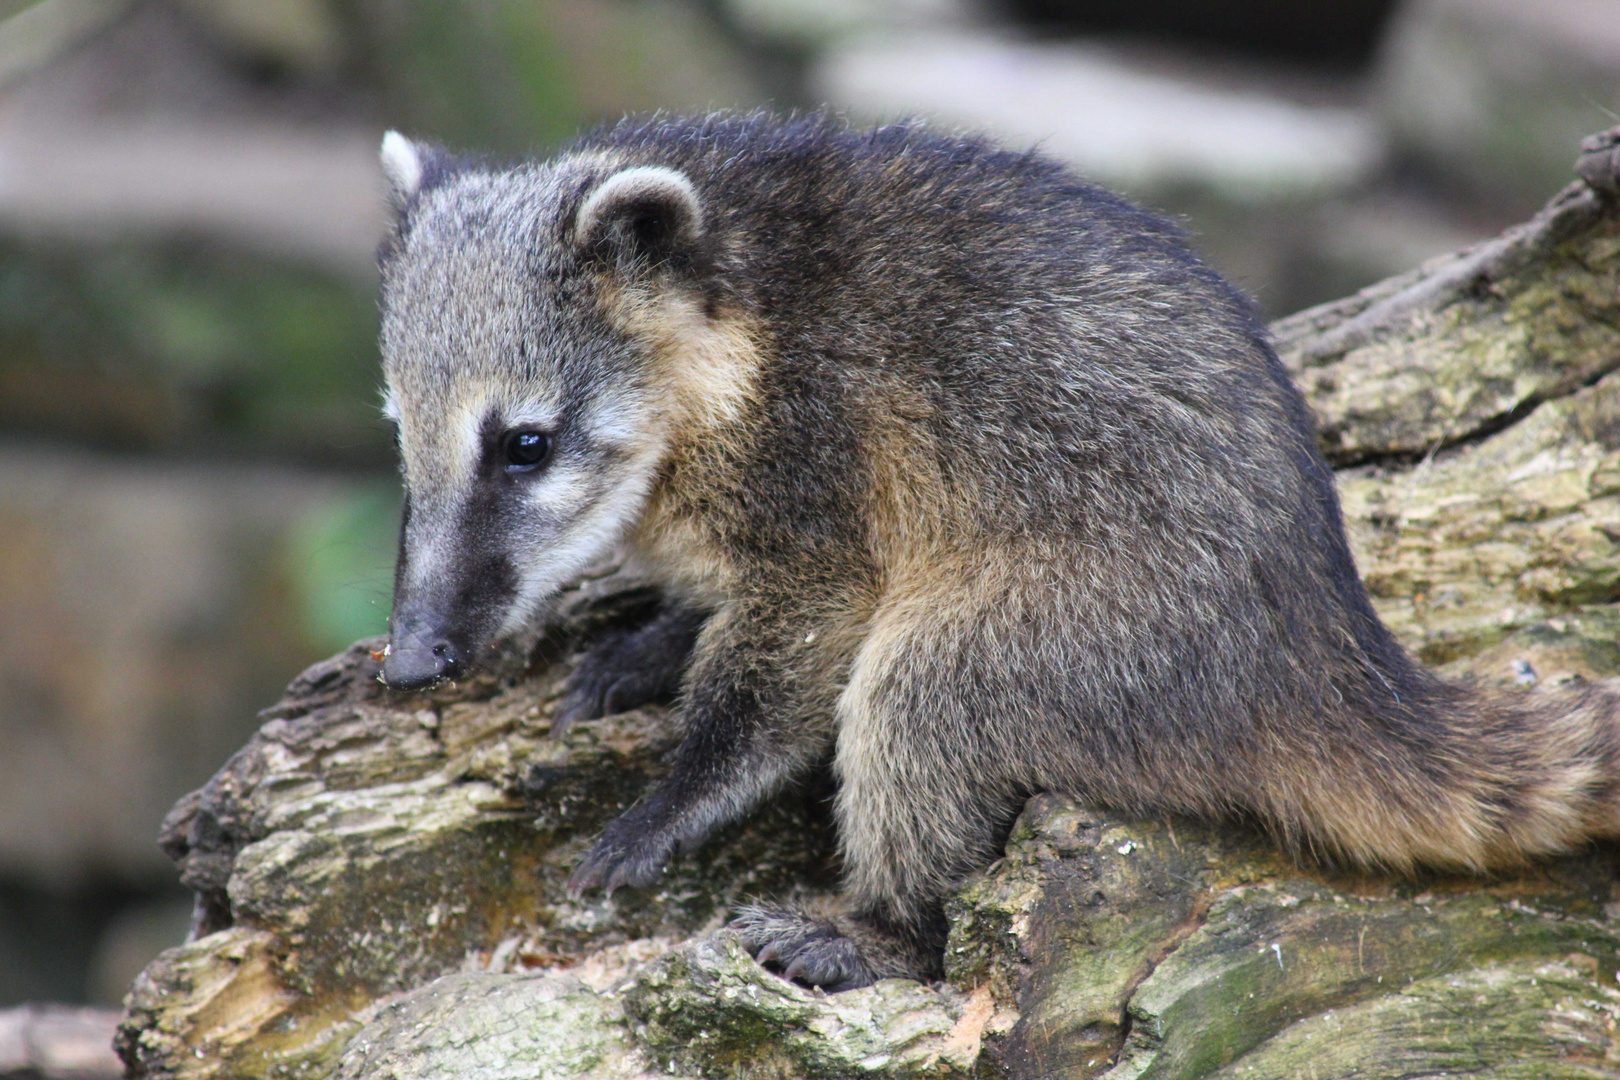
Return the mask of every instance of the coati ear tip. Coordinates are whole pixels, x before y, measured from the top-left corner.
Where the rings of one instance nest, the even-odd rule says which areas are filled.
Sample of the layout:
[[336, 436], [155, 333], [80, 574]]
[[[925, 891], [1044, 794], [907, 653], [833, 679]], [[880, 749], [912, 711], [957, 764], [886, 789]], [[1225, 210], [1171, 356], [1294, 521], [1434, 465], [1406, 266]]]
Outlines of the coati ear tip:
[[703, 205], [694, 184], [684, 172], [665, 166], [645, 165], [627, 167], [607, 177], [584, 200], [575, 218], [574, 239], [581, 247], [591, 243], [603, 225], [618, 217], [649, 210], [657, 211], [664, 215], [670, 229], [684, 239], [694, 239], [702, 234], [704, 223]]
[[421, 187], [424, 171], [422, 148], [395, 130], [389, 130], [383, 136], [380, 148], [380, 159], [384, 175], [388, 181], [396, 204], [404, 204], [417, 194]]

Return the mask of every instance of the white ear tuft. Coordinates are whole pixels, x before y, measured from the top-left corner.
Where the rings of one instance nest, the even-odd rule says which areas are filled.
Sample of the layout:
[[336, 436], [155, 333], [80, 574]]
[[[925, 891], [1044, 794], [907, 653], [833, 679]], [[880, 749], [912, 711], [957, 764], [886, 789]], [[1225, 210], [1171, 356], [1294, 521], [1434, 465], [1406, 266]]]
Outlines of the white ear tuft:
[[383, 137], [380, 152], [381, 164], [397, 204], [403, 204], [416, 194], [420, 187], [424, 172], [422, 155], [417, 145], [396, 131], [389, 130]]
[[657, 212], [673, 236], [683, 240], [693, 240], [703, 232], [703, 209], [696, 190], [685, 174], [671, 168], [659, 166], [637, 166], [622, 170], [603, 181], [581, 206], [575, 221], [574, 236], [576, 243], [585, 244], [592, 240], [604, 223], [611, 223], [613, 219], [637, 213]]

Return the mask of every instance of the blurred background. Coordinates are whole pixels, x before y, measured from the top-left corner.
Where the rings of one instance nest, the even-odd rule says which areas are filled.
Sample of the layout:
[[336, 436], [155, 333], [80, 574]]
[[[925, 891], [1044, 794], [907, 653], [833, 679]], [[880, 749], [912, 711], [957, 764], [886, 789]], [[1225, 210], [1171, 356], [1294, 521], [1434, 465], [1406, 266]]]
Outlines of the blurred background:
[[33, 1000], [115, 1005], [138, 969], [185, 933], [189, 903], [153, 840], [163, 813], [249, 737], [256, 714], [302, 666], [384, 627], [397, 503], [389, 434], [378, 415], [374, 249], [385, 223], [375, 147], [384, 128], [505, 155], [544, 154], [582, 127], [633, 110], [830, 104], [861, 120], [919, 114], [1035, 145], [1185, 222], [1205, 254], [1277, 316], [1345, 293], [1520, 221], [1567, 181], [1580, 136], [1615, 124], [1620, 103], [1620, 3], [1615, 0], [36, 0], [0, 0], [0, 1007]]

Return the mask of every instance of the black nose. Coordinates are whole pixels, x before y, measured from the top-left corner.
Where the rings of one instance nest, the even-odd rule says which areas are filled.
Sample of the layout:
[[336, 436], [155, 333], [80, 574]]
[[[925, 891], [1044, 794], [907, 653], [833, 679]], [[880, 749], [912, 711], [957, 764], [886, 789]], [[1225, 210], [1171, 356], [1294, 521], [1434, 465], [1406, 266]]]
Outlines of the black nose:
[[383, 667], [383, 680], [390, 689], [405, 691], [425, 689], [459, 674], [464, 670], [463, 658], [454, 644], [446, 637], [440, 635], [396, 631], [391, 639]]

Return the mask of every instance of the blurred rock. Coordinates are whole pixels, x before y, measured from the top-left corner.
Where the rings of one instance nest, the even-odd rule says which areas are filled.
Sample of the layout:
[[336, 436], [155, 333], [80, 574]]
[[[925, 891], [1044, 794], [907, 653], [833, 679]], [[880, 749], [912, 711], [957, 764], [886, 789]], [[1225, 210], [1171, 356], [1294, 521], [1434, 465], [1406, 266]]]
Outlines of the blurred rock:
[[1099, 182], [1141, 195], [1185, 186], [1208, 187], [1239, 203], [1347, 190], [1372, 172], [1380, 162], [1380, 135], [1371, 114], [1352, 106], [1303, 104], [1278, 95], [1201, 80], [1193, 70], [1174, 73], [1137, 63], [1127, 54], [1099, 43], [1056, 43], [999, 39], [982, 34], [938, 32], [852, 41], [830, 48], [813, 70], [818, 94], [863, 116], [892, 117], [916, 112], [991, 132], [1015, 145], [1037, 145]]
[[[290, 19], [298, 0], [249, 5], [210, 0], [181, 4], [147, 0], [117, 7], [118, 18], [63, 51], [0, 101], [0, 233], [33, 237], [37, 242], [120, 242], [195, 237], [333, 269], [368, 284], [374, 279], [373, 257], [385, 225], [383, 187], [375, 153], [380, 126], [364, 114], [358, 89], [329, 80], [264, 80], [238, 61], [231, 45], [198, 12], [227, 21], [248, 10]], [[33, 16], [38, 7], [0, 24], [0, 53], [19, 22]]]
[[[375, 252], [387, 221], [376, 146], [385, 121], [471, 149], [542, 149], [583, 123], [632, 109], [751, 101], [747, 71], [696, 6], [673, 1], [564, 3], [358, 4], [330, 10], [318, 0], [246, 4], [228, 0], [106, 0], [94, 26], [61, 38], [57, 55], [0, 98], [0, 429], [109, 448], [283, 459], [326, 465], [388, 467], [392, 438], [376, 411]], [[0, 58], [21, 20], [54, 3], [0, 22]], [[251, 59], [256, 50], [287, 55], [274, 71]], [[341, 51], [342, 64], [313, 55]]]
[[118, 1006], [139, 974], [159, 954], [184, 942], [190, 930], [193, 906], [190, 899], [178, 897], [170, 900], [153, 900], [125, 905], [108, 922], [99, 936], [86, 975], [85, 996], [91, 1004], [99, 1006]]
[[377, 133], [372, 130], [312, 129], [285, 124], [188, 122], [151, 118], [136, 122], [39, 121], [15, 114], [0, 120], [0, 231], [41, 241], [117, 243], [135, 238], [208, 237], [217, 243], [319, 266], [368, 284], [375, 278], [374, 257], [385, 227], [384, 191], [377, 162]]
[[[99, 877], [142, 882], [163, 865], [155, 844], [158, 825], [174, 797], [204, 779], [254, 728], [253, 712], [293, 670], [324, 650], [297, 601], [303, 567], [290, 557], [300, 524], [368, 492], [364, 484], [253, 468], [141, 464], [87, 453], [6, 447], [0, 450], [0, 759], [6, 763], [6, 782], [0, 785], [0, 874], [64, 885]], [[386, 578], [375, 583], [377, 626], [386, 612]]]
[[982, 22], [987, 13], [977, 0], [792, 0], [721, 0], [720, 7], [732, 23], [747, 33], [777, 45], [804, 49], [821, 47], [852, 34], [876, 31], [964, 25]]
[[7, 88], [53, 62], [118, 19], [128, 6], [128, 0], [40, 0], [31, 4], [8, 4], [0, 13], [0, 87]]
[[110, 1042], [120, 1014], [116, 1010], [75, 1008], [63, 1006], [30, 1006], [0, 1011], [0, 1080], [115, 1080], [124, 1074]]
[[107, 246], [9, 242], [0, 237], [0, 429], [117, 451], [161, 451], [218, 459], [281, 457], [313, 464], [386, 467], [392, 458], [392, 436], [376, 405], [376, 315], [374, 287], [304, 268], [207, 246], [127, 243]]
[[[93, 869], [75, 880], [47, 882], [34, 875], [0, 874], [0, 1008], [42, 1001], [89, 1003], [88, 977], [102, 932], [121, 908], [146, 896], [166, 893], [173, 898], [175, 889], [152, 874], [138, 881], [95, 873]], [[174, 943], [174, 939], [148, 955], [148, 959]], [[94, 1004], [116, 1004], [121, 995]]]
[[1620, 104], [1620, 6], [1601, 0], [1404, 0], [1389, 30], [1383, 50], [1379, 80], [1382, 109], [1399, 155], [1453, 190], [1525, 211], [1539, 204], [1566, 182], [1573, 148], [1583, 134], [1613, 121]]
[[1324, 201], [1306, 214], [1299, 240], [1281, 259], [1282, 280], [1297, 283], [1284, 292], [1293, 303], [1283, 310], [1294, 311], [1325, 296], [1342, 297], [1369, 284], [1394, 276], [1432, 259], [1479, 242], [1498, 231], [1503, 223], [1463, 216], [1446, 203], [1407, 192], [1373, 189], [1361, 195]]

